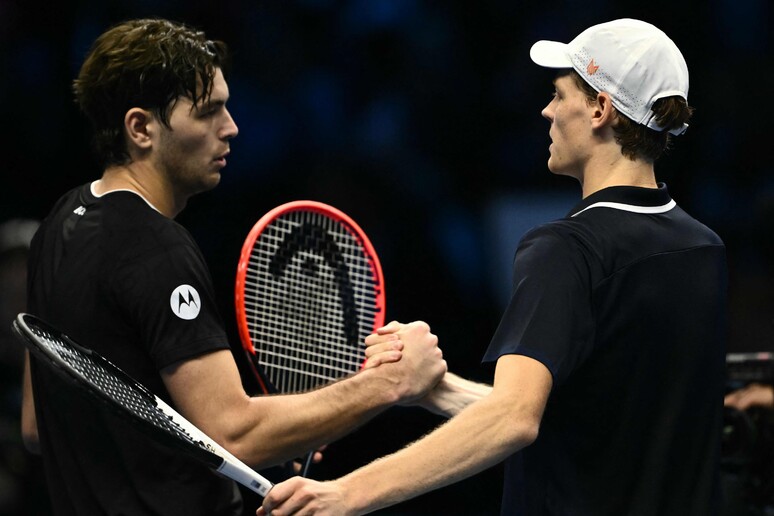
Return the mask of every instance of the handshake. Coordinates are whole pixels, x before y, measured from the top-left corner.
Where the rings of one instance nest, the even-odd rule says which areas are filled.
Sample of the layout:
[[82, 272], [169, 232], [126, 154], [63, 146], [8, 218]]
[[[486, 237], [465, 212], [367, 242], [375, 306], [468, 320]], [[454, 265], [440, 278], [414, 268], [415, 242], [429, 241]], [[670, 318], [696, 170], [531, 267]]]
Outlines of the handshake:
[[393, 321], [365, 339], [367, 359], [363, 371], [368, 371], [375, 377], [374, 381], [382, 383], [386, 392], [394, 394], [393, 403], [404, 405], [416, 404], [423, 400], [439, 382], [447, 372], [447, 367], [438, 344], [438, 338], [430, 331], [430, 327], [425, 323], [420, 321], [404, 324]]

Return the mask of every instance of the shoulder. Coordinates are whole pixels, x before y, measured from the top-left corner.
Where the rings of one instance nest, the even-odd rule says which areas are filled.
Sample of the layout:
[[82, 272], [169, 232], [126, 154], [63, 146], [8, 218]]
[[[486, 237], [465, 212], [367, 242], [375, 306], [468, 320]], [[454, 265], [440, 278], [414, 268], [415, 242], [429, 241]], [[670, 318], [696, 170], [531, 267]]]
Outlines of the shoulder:
[[545, 279], [556, 277], [561, 274], [570, 274], [576, 277], [585, 277], [588, 273], [591, 264], [598, 261], [598, 245], [594, 240], [593, 233], [576, 221], [567, 219], [562, 219], [539, 225], [527, 232], [519, 243], [514, 260], [514, 279], [530, 276], [541, 277]]
[[110, 237], [116, 239], [124, 239], [127, 245], [147, 243], [156, 247], [160, 245], [194, 245], [193, 239], [188, 231], [173, 219], [167, 217], [158, 212], [141, 197], [133, 192], [123, 191], [116, 191], [103, 196], [98, 200], [101, 205], [100, 209], [102, 222], [111, 230]]
[[674, 211], [674, 216], [682, 221], [682, 225], [685, 229], [687, 236], [690, 240], [700, 244], [715, 246], [724, 246], [723, 241], [719, 235], [703, 223], [693, 217], [678, 206]]
[[203, 258], [193, 238], [182, 225], [158, 212], [136, 193], [125, 191], [114, 191], [99, 197], [91, 198], [78, 222], [80, 239], [91, 247], [107, 269], [116, 273], [123, 271], [119, 276], [123, 278], [128, 274], [135, 282], [147, 275], [155, 276], [171, 268], [175, 269], [193, 267], [201, 270]]
[[527, 252], [531, 254], [576, 253], [579, 247], [588, 248], [592, 243], [594, 233], [583, 222], [570, 219], [561, 219], [539, 225], [526, 232], [518, 245], [517, 254]]
[[44, 225], [48, 222], [70, 214], [77, 209], [78, 205], [82, 204], [82, 200], [86, 192], [88, 192], [89, 186], [88, 184], [71, 189], [59, 197], [44, 220]]
[[61, 232], [61, 227], [66, 224], [67, 219], [78, 220], [83, 213], [79, 208], [83, 203], [83, 198], [88, 191], [90, 185], [86, 184], [72, 189], [68, 191], [58, 198], [47, 215], [42, 221], [32, 240], [32, 246], [33, 250], [38, 246], [43, 245], [43, 241], [53, 241]]

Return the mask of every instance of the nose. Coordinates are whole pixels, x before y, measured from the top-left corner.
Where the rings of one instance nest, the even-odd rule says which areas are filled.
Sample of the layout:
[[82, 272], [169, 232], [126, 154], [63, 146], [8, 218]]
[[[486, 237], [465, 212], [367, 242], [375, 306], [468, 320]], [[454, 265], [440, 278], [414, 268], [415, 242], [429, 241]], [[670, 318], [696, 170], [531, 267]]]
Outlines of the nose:
[[223, 126], [221, 130], [221, 139], [228, 140], [237, 136], [239, 131], [237, 126], [233, 118], [228, 110], [226, 108], [225, 112], [226, 118]]
[[544, 118], [550, 122], [554, 121], [553, 120], [553, 108], [552, 110], [553, 99], [541, 112], [541, 114]]

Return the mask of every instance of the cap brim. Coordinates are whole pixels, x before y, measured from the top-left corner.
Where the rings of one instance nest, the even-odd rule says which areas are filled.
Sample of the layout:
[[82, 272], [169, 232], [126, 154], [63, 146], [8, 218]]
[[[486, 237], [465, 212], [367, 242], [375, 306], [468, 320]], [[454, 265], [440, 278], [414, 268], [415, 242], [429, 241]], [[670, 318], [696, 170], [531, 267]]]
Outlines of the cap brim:
[[560, 42], [542, 40], [535, 43], [530, 50], [530, 58], [537, 64], [543, 67], [552, 68], [572, 68], [573, 65], [568, 52], [568, 45]]

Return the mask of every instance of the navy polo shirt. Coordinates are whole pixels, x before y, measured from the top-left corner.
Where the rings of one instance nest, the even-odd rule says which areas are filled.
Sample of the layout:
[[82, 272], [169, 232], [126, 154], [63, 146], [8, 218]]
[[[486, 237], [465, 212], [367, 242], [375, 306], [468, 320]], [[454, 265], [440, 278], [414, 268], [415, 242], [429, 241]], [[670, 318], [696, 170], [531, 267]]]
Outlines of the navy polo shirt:
[[512, 296], [483, 361], [495, 361], [504, 354], [526, 355], [544, 364], [553, 376], [553, 387], [536, 442], [507, 460], [502, 514], [554, 515], [708, 515], [718, 511], [720, 446], [724, 384], [727, 275], [724, 244], [715, 233], [685, 213], [670, 197], [665, 184], [656, 188], [612, 187], [596, 192], [579, 203], [565, 218], [536, 227], [522, 238], [514, 259]]

